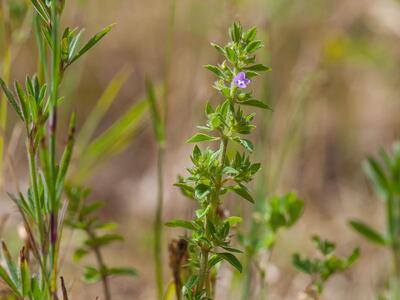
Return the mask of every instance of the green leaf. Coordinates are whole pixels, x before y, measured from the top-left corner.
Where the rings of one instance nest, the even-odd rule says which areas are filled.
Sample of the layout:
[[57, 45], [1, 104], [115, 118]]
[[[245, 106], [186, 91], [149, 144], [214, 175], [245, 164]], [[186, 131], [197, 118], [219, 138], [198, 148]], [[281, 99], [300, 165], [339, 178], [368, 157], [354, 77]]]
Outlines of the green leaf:
[[375, 161], [372, 157], [368, 157], [366, 162], [363, 164], [364, 170], [367, 174], [372, 180], [375, 186], [375, 189], [380, 196], [383, 197], [387, 197], [390, 192], [390, 185], [388, 179], [385, 174], [385, 173], [381, 167], [376, 160]]
[[78, 59], [90, 49], [98, 43], [105, 35], [109, 33], [114, 25], [115, 24], [111, 24], [106, 27], [91, 38], [78, 52], [70, 61], [69, 64], [70, 65]]
[[248, 54], [250, 54], [254, 52], [260, 48], [262, 47], [262, 42], [258, 40], [250, 42], [246, 47], [245, 50]]
[[349, 223], [352, 228], [369, 240], [377, 244], [382, 245], [386, 245], [389, 243], [388, 242], [382, 234], [373, 229], [367, 225], [361, 222], [354, 220], [353, 220], [349, 222]]
[[23, 247], [20, 253], [19, 264], [19, 271], [21, 279], [22, 286], [22, 295], [27, 296], [30, 291], [31, 282], [31, 278], [27, 261], [25, 257], [25, 250]]
[[209, 259], [208, 263], [208, 267], [211, 268], [215, 266], [217, 264], [223, 260], [223, 257], [218, 255], [219, 254], [216, 254], [212, 255]]
[[119, 224], [110, 222], [108, 223], [99, 224], [95, 226], [97, 230], [102, 230], [109, 231], [114, 230], [118, 228], [118, 225]]
[[318, 248], [324, 256], [331, 254], [336, 248], [336, 244], [327, 240], [323, 240], [318, 236], [316, 235], [312, 237], [312, 240], [316, 242]]
[[230, 252], [237, 253], [242, 253], [244, 252], [240, 250], [235, 248], [224, 246], [222, 246], [220, 247]]
[[187, 139], [187, 143], [193, 143], [207, 141], [215, 141], [221, 139], [217, 137], [213, 137], [202, 133], [197, 133], [188, 140]]
[[224, 222], [228, 222], [231, 226], [237, 224], [241, 223], [242, 222], [242, 218], [237, 216], [231, 216], [229, 217], [224, 220]]
[[316, 259], [313, 261], [309, 259], [304, 259], [297, 253], [295, 253], [292, 258], [292, 261], [296, 268], [300, 270], [302, 272], [308, 274], [316, 274], [321, 272], [323, 268], [323, 264], [320, 260]]
[[19, 291], [16, 285], [12, 280], [8, 274], [7, 273], [5, 269], [1, 266], [0, 267], [0, 278], [3, 279], [3, 280], [13, 292], [17, 296], [22, 298], [22, 296]]
[[229, 61], [234, 63], [237, 59], [237, 56], [234, 50], [228, 46], [228, 47], [225, 48], [226, 55]]
[[214, 111], [214, 110], [209, 102], [207, 102], [205, 108], [205, 113], [207, 116], [215, 112]]
[[6, 244], [4, 241], [1, 241], [2, 255], [3, 259], [5, 260], [8, 271], [8, 273], [15, 284], [17, 285], [19, 280], [18, 281], [18, 276], [17, 269], [15, 263], [14, 263], [10, 253]]
[[204, 67], [215, 74], [216, 75], [220, 78], [224, 78], [225, 76], [224, 72], [218, 67], [213, 65], [205, 65]]
[[211, 191], [211, 187], [207, 185], [203, 184], [198, 184], [195, 188], [195, 197], [201, 200], [202, 199], [206, 197]]
[[114, 268], [109, 268], [108, 267], [107, 272], [109, 275], [126, 276], [137, 276], [138, 274], [138, 273], [135, 269], [127, 267], [112, 267]]
[[68, 138], [67, 146], [66, 146], [61, 159], [60, 166], [58, 171], [56, 184], [57, 196], [58, 200], [61, 196], [62, 192], [64, 188], [64, 184], [66, 175], [69, 167], [72, 155], [74, 145], [75, 141], [76, 119], [76, 114], [72, 113], [70, 120]]
[[300, 217], [303, 211], [304, 207], [304, 201], [298, 198], [296, 194], [292, 192], [293, 193], [288, 193], [283, 196], [272, 196], [267, 203], [267, 208], [265, 218], [268, 222], [269, 225], [275, 233], [279, 228], [284, 227], [289, 227], [295, 224]]
[[15, 83], [15, 89], [17, 93], [21, 110], [22, 115], [25, 122], [26, 123], [30, 122], [31, 118], [28, 110], [27, 103], [31, 103], [32, 101], [32, 104], [28, 106], [32, 109], [31, 110], [32, 117], [35, 121], [37, 116], [36, 105], [35, 100], [31, 101], [27, 100], [27, 98], [28, 98], [19, 82], [17, 80]]
[[80, 216], [84, 218], [86, 217], [97, 210], [105, 206], [105, 202], [103, 201], [95, 201], [83, 206], [80, 210]]
[[46, 25], [49, 25], [50, 23], [50, 15], [47, 9], [46, 5], [42, 4], [42, 2], [37, 0], [30, 0], [39, 16]]
[[182, 182], [179, 182], [174, 184], [174, 186], [176, 186], [180, 188], [181, 192], [185, 195], [189, 197], [192, 197], [194, 192], [194, 188], [189, 185]]
[[89, 253], [89, 251], [83, 248], [78, 248], [74, 251], [73, 256], [73, 261], [76, 262], [80, 261], [81, 259]]
[[223, 174], [232, 175], [238, 175], [239, 173], [239, 171], [238, 171], [232, 167], [228, 166], [223, 169]]
[[236, 42], [234, 43], [239, 43], [241, 39], [242, 31], [242, 29], [240, 23], [236, 22], [229, 28], [229, 35], [232, 41]]
[[217, 255], [228, 262], [240, 272], [242, 272], [242, 266], [240, 262], [233, 254], [226, 252], [222, 253], [218, 253]]
[[257, 32], [257, 27], [253, 27], [249, 29], [244, 35], [243, 39], [246, 41], [253, 41], [255, 39]]
[[84, 281], [88, 283], [93, 283], [98, 282], [101, 278], [101, 274], [96, 268], [88, 266], [86, 266], [84, 270], [82, 278], [83, 280]]
[[265, 109], [272, 110], [272, 108], [270, 106], [263, 102], [255, 99], [249, 99], [249, 100], [238, 102], [238, 104], [243, 105], [256, 107]]
[[231, 187], [227, 187], [227, 189], [231, 190], [243, 198], [247, 200], [252, 203], [254, 203], [254, 200], [250, 194], [248, 190], [245, 186], [240, 184], [240, 185], [233, 186]]
[[0, 78], [0, 85], [10, 104], [14, 109], [17, 114], [21, 119], [22, 120], [24, 120], [20, 107], [15, 98], [12, 92], [7, 86], [5, 82]]
[[235, 136], [234, 141], [239, 143], [240, 144], [247, 150], [250, 152], [253, 152], [254, 148], [254, 147], [253, 143], [249, 140], [240, 138], [241, 137], [236, 137]]
[[184, 228], [190, 230], [195, 230], [197, 229], [193, 222], [192, 221], [182, 220], [174, 219], [176, 220], [171, 220], [165, 223], [165, 225], [169, 227], [173, 227]]
[[92, 247], [104, 246], [109, 244], [115, 241], [122, 241], [123, 239], [120, 235], [112, 234], [107, 234], [102, 236], [93, 238], [92, 239], [88, 239], [85, 243], [87, 246]]
[[224, 49], [220, 46], [214, 43], [211, 43], [211, 47], [212, 45], [220, 54], [225, 55], [225, 53]]
[[200, 158], [202, 154], [200, 148], [196, 145], [195, 144], [193, 151], [193, 156], [192, 156], [194, 161], [197, 162]]
[[[182, 288], [182, 294], [184, 295], [188, 295], [192, 293], [192, 288], [197, 284], [198, 280], [199, 280], [197, 276], [193, 275], [191, 275], [186, 281], [185, 285]], [[190, 299], [189, 297], [188, 299]]]
[[152, 120], [155, 133], [158, 144], [163, 145], [165, 142], [165, 130], [163, 121], [162, 121], [160, 112], [157, 106], [157, 102], [155, 94], [154, 87], [153, 83], [148, 79], [147, 78], [146, 83], [147, 93], [149, 104]]
[[271, 69], [271, 68], [266, 66], [262, 64], [257, 64], [255, 65], [249, 66], [244, 68], [244, 70], [254, 71], [257, 72], [270, 71]]

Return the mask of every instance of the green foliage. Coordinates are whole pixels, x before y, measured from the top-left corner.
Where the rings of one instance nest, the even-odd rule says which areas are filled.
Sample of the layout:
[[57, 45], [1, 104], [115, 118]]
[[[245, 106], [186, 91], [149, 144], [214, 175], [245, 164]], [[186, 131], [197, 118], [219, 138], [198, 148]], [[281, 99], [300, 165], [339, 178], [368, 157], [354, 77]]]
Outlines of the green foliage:
[[272, 250], [275, 244], [280, 229], [289, 228], [297, 222], [301, 216], [304, 209], [304, 201], [298, 198], [294, 191], [281, 196], [271, 196], [268, 200], [262, 214], [258, 213], [254, 218], [256, 228], [254, 228], [256, 234], [247, 236], [240, 234], [240, 240], [250, 254], [254, 254], [263, 249]]
[[366, 173], [370, 179], [377, 195], [384, 200], [386, 221], [386, 232], [379, 232], [363, 222], [356, 220], [350, 220], [350, 226], [365, 238], [374, 243], [381, 246], [386, 246], [392, 253], [395, 272], [390, 276], [389, 285], [390, 292], [392, 299], [396, 299], [400, 297], [400, 290], [398, 283], [400, 276], [400, 143], [395, 143], [391, 154], [382, 149], [379, 151], [379, 158], [368, 157], [363, 166]]
[[[66, 203], [63, 198], [65, 180], [70, 164], [75, 141], [75, 128], [76, 120], [74, 112], [70, 117], [69, 130], [65, 146], [60, 158], [56, 157], [58, 153], [57, 144], [57, 111], [63, 99], [59, 94], [59, 88], [66, 70], [72, 63], [76, 61], [110, 31], [110, 26], [92, 38], [81, 48], [77, 51], [81, 31], [66, 29], [62, 32], [60, 23], [65, 1], [61, 0], [30, 0], [35, 11], [34, 26], [40, 62], [38, 76], [27, 76], [24, 85], [16, 81], [14, 85], [14, 91], [8, 85], [6, 79], [0, 79], [0, 85], [11, 106], [25, 127], [26, 135], [27, 154], [29, 165], [29, 185], [26, 191], [17, 193], [18, 195], [9, 194], [11, 198], [16, 204], [21, 215], [29, 241], [29, 249], [21, 249], [18, 265], [14, 262], [4, 242], [1, 250], [6, 264], [0, 268], [0, 276], [10, 288], [17, 298], [51, 300], [58, 299], [58, 291], [60, 246], [64, 222], [64, 215]], [[94, 243], [107, 243], [116, 237], [102, 237]], [[68, 300], [68, 296], [62, 279], [61, 282], [63, 300]], [[32, 263], [28, 264], [27, 256], [31, 251], [33, 255]]]
[[297, 253], [293, 255], [293, 263], [298, 270], [312, 276], [312, 281], [306, 292], [315, 292], [318, 294], [322, 293], [325, 282], [333, 275], [338, 272], [344, 271], [352, 266], [354, 262], [358, 259], [360, 252], [358, 248], [354, 249], [351, 255], [346, 258], [338, 258], [335, 254], [336, 246], [334, 243], [327, 240], [323, 240], [318, 236], [313, 236], [312, 239], [315, 243], [317, 248], [323, 258], [303, 258], [301, 255]]
[[[239, 23], [234, 23], [229, 30], [231, 40], [226, 46], [212, 45], [224, 58], [223, 62], [217, 65], [208, 65], [204, 67], [218, 77], [214, 87], [223, 99], [214, 108], [210, 103], [206, 104], [205, 113], [208, 122], [203, 126], [197, 126], [202, 131], [195, 134], [189, 139], [188, 143], [212, 142], [219, 141], [221, 146], [215, 150], [209, 146], [203, 149], [196, 145], [193, 150], [191, 158], [193, 166], [188, 168], [189, 176], [181, 177], [176, 185], [183, 191], [184, 195], [195, 200], [199, 206], [192, 221], [172, 220], [167, 225], [174, 227], [182, 227], [192, 231], [192, 236], [188, 238], [190, 254], [189, 263], [191, 275], [182, 289], [182, 293], [186, 299], [211, 299], [213, 293], [210, 286], [208, 274], [215, 268], [218, 262], [225, 260], [238, 270], [242, 270], [241, 264], [236, 255], [241, 251], [231, 247], [231, 227], [242, 219], [233, 216], [228, 219], [218, 213], [223, 205], [223, 196], [231, 193], [250, 202], [254, 202], [247, 185], [260, 168], [260, 164], [251, 162], [249, 156], [255, 147], [251, 141], [242, 136], [250, 134], [255, 127], [253, 123], [254, 113], [246, 113], [242, 106], [251, 106], [261, 108], [269, 108], [262, 102], [254, 99], [251, 91], [246, 88], [251, 82], [249, 78], [255, 77], [260, 72], [270, 69], [255, 62], [254, 52], [262, 46], [262, 41], [255, 40], [256, 32], [255, 27], [245, 32]], [[237, 151], [232, 157], [228, 150], [229, 142], [233, 142], [242, 147], [242, 151]]]
[[98, 210], [104, 206], [104, 202], [98, 201], [87, 203], [87, 199], [92, 191], [79, 187], [67, 187], [66, 192], [69, 200], [68, 213], [66, 224], [75, 230], [83, 231], [86, 235], [86, 238], [81, 245], [74, 252], [73, 257], [74, 261], [79, 261], [87, 255], [92, 254], [96, 257], [97, 266], [86, 266], [82, 278], [87, 282], [96, 282], [112, 275], [120, 276], [124, 275], [135, 276], [138, 274], [134, 269], [125, 267], [110, 267], [105, 264], [102, 254], [102, 249], [114, 242], [123, 240], [122, 236], [112, 233], [116, 227], [116, 223], [103, 223], [97, 218]]
[[388, 244], [388, 242], [382, 233], [379, 232], [364, 223], [360, 221], [353, 220], [349, 222], [350, 226], [360, 234], [370, 241], [379, 245], [383, 245], [384, 246]]

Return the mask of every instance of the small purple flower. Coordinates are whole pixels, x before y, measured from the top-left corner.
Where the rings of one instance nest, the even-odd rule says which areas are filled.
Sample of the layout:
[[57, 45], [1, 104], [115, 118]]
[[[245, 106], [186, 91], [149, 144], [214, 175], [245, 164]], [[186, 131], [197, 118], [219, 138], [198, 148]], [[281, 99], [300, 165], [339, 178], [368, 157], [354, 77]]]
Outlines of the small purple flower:
[[247, 87], [250, 83], [251, 82], [250, 79], [246, 78], [246, 74], [244, 72], [240, 72], [234, 77], [233, 81], [236, 86], [242, 89], [247, 88]]

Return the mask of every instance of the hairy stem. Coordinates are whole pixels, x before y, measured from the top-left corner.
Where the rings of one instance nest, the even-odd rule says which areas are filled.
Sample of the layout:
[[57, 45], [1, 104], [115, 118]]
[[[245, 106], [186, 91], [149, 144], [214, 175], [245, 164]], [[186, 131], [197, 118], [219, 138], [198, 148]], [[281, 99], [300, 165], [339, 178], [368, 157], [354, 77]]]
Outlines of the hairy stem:
[[[204, 285], [206, 280], [208, 280], [208, 258], [209, 250], [207, 249], [202, 249], [201, 252], [201, 257], [199, 274], [198, 281], [197, 290], [201, 290], [202, 289]], [[207, 291], [207, 297], [210, 297], [210, 291]]]
[[[228, 139], [221, 133], [222, 137], [221, 146], [220, 145], [221, 152], [220, 159], [219, 157], [220, 169], [219, 175], [216, 184], [216, 189], [211, 198], [211, 205], [212, 209], [210, 211], [205, 217], [205, 230], [207, 233], [207, 225], [209, 221], [213, 222], [217, 216], [217, 212], [219, 203], [219, 196], [220, 190], [222, 186], [222, 172], [227, 153]], [[205, 248], [201, 249], [201, 257], [199, 275], [199, 282], [198, 280], [197, 290], [201, 290], [205, 284], [206, 289], [206, 293], [207, 297], [211, 297], [211, 285], [209, 275], [208, 258], [210, 250]]]

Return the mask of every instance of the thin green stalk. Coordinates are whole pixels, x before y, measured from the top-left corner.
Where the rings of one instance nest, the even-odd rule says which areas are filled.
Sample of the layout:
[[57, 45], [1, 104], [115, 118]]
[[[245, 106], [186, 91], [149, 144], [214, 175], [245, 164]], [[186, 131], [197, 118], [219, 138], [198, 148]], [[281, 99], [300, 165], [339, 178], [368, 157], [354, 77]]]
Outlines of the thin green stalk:
[[33, 141], [29, 141], [27, 148], [27, 152], [28, 156], [29, 164], [30, 179], [32, 186], [34, 198], [34, 204], [36, 211], [36, 217], [38, 224], [39, 239], [40, 239], [41, 249], [43, 256], [45, 253], [45, 248], [44, 250], [45, 240], [45, 234], [46, 234], [41, 210], [42, 204], [41, 206], [38, 188], [38, 178], [36, 160], [35, 155], [35, 151]]
[[50, 114], [48, 128], [50, 138], [49, 147], [50, 176], [51, 180], [49, 184], [50, 192], [50, 205], [51, 209], [50, 216], [50, 233], [51, 239], [50, 248], [51, 258], [50, 256], [51, 276], [51, 290], [53, 298], [57, 300], [57, 294], [58, 254], [57, 248], [58, 220], [58, 215], [59, 205], [56, 193], [56, 179], [57, 175], [56, 150], [57, 109], [58, 91], [60, 82], [61, 64], [61, 51], [59, 27], [60, 21], [60, 16], [59, 12], [61, 8], [59, 7], [60, 3], [56, 0], [51, 0], [51, 27], [52, 49], [51, 56], [52, 68], [51, 77]]
[[157, 151], [158, 152], [157, 157], [157, 203], [155, 216], [154, 231], [154, 236], [155, 240], [154, 245], [154, 251], [156, 271], [156, 278], [158, 299], [161, 300], [163, 297], [163, 272], [162, 249], [162, 222], [163, 200], [163, 177], [164, 155], [165, 149], [162, 144], [158, 144]]
[[34, 15], [34, 32], [37, 46], [38, 50], [38, 56], [37, 71], [38, 77], [41, 82], [49, 82], [48, 65], [47, 61], [45, 43], [42, 36], [40, 25], [40, 18], [39, 16], [36, 12]]
[[[202, 289], [205, 284], [206, 279], [207, 281], [208, 279], [208, 260], [209, 250], [207, 249], [202, 249], [201, 252], [201, 256], [200, 265], [198, 282], [197, 289], [200, 290]], [[211, 297], [211, 293], [208, 289], [206, 292], [207, 297]], [[208, 287], [209, 285], [210, 284], [206, 284]]]
[[[220, 169], [218, 178], [216, 184], [215, 182], [216, 190], [211, 199], [211, 205], [212, 207], [209, 212], [206, 216], [205, 226], [207, 227], [208, 222], [214, 222], [217, 216], [217, 212], [219, 201], [219, 196], [220, 190], [222, 186], [222, 172], [227, 153], [228, 138], [223, 135], [225, 134], [221, 132], [221, 143], [220, 147], [221, 153], [219, 160]], [[206, 293], [207, 297], [212, 297], [211, 289], [211, 285], [209, 275], [208, 258], [210, 250], [211, 249], [203, 248], [201, 250], [201, 255], [199, 275], [197, 290], [201, 290], [205, 285], [206, 289]], [[206, 227], [206, 232], [208, 231]]]
[[164, 73], [163, 97], [163, 114], [162, 119], [165, 126], [167, 122], [168, 113], [169, 109], [169, 95], [170, 87], [171, 69], [172, 53], [174, 32], [176, 15], [176, 0], [171, 0], [170, 5], [170, 9], [168, 23], [168, 28], [165, 54]]
[[[100, 248], [95, 245], [92, 247], [96, 257], [97, 263], [100, 268], [102, 285], [103, 285], [104, 295], [104, 300], [111, 300], [111, 293], [110, 288], [107, 271], [107, 267], [106, 267]], [[91, 240], [96, 240], [97, 238], [95, 234], [89, 229], [86, 230], [86, 231]]]
[[[11, 55], [12, 51], [12, 47], [10, 22], [9, 17], [6, 10], [7, 8], [5, 2], [2, 0], [0, 4], [0, 18], [3, 24], [4, 33], [5, 41], [4, 39], [5, 50], [3, 59], [2, 64], [2, 77], [7, 85], [10, 77], [12, 59]], [[0, 106], [0, 180], [1, 186], [3, 183], [4, 154], [5, 137], [7, 120], [7, 100], [4, 92], [0, 100], [1, 101]]]
[[[0, 185], [3, 185], [4, 151], [5, 139], [7, 119], [7, 106], [8, 108], [6, 96], [3, 94], [0, 100], [1, 101], [0, 106]], [[7, 47], [6, 51], [4, 55], [3, 64], [3, 72], [2, 77], [5, 82], [8, 83], [10, 75], [11, 63], [11, 47]]]
[[162, 222], [163, 200], [163, 172], [164, 166], [165, 144], [165, 119], [162, 118], [162, 114], [157, 106], [157, 102], [153, 85], [150, 80], [146, 80], [146, 84], [149, 104], [153, 126], [157, 144], [157, 200], [154, 219], [154, 246], [155, 272], [157, 288], [157, 294], [159, 300], [163, 299], [163, 294], [164, 290], [163, 285], [163, 271], [162, 248]]
[[165, 131], [167, 122], [169, 107], [170, 73], [171, 75], [171, 62], [173, 39], [175, 20], [176, 0], [171, 0], [170, 5], [170, 10], [168, 22], [168, 29], [165, 54], [164, 73], [164, 78], [161, 115], [156, 122], [160, 122], [163, 129], [164, 135], [163, 139], [158, 139], [157, 154], [157, 200], [154, 227], [154, 252], [156, 273], [156, 277], [158, 300], [163, 299], [164, 288], [163, 271], [162, 242], [162, 228], [163, 230], [162, 218], [164, 197], [163, 188], [163, 174], [165, 150]]

